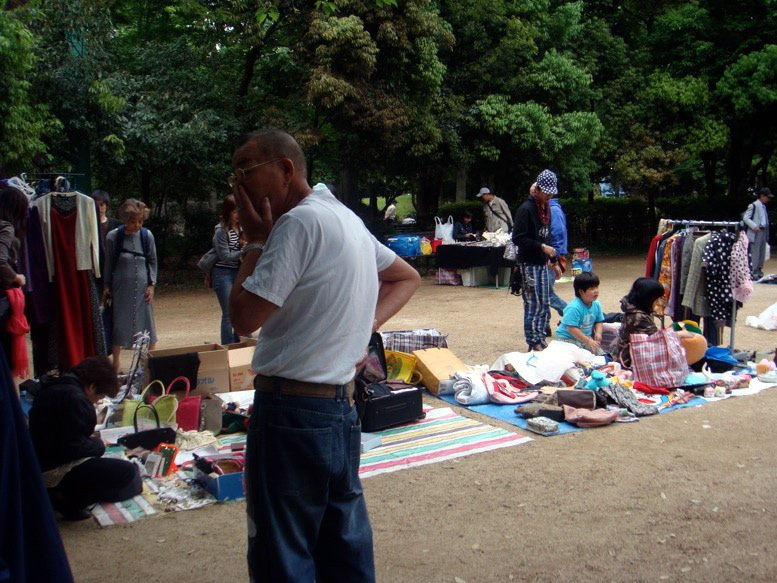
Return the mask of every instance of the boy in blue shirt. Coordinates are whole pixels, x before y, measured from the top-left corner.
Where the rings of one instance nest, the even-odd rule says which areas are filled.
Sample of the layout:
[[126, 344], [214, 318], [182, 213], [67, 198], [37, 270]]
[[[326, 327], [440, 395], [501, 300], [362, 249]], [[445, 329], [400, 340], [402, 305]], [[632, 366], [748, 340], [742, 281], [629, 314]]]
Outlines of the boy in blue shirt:
[[561, 322], [557, 329], [556, 335], [559, 340], [570, 342], [588, 350], [597, 355], [603, 354], [600, 344], [604, 318], [601, 306], [598, 300], [600, 279], [594, 273], [584, 273], [577, 275], [574, 279], [573, 285], [576, 297], [565, 307]]

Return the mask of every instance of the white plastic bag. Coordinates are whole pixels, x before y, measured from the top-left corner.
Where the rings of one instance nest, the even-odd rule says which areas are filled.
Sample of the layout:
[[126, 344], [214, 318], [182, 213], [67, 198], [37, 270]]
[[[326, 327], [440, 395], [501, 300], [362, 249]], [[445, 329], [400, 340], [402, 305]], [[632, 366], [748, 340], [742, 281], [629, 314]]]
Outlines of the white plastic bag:
[[445, 243], [453, 242], [453, 229], [454, 225], [452, 216], [449, 216], [447, 222], [443, 222], [440, 217], [435, 217], [435, 239], [441, 239]]
[[756, 317], [754, 316], [748, 316], [746, 319], [746, 325], [755, 328], [767, 330], [777, 330], [777, 303], [770, 306]]

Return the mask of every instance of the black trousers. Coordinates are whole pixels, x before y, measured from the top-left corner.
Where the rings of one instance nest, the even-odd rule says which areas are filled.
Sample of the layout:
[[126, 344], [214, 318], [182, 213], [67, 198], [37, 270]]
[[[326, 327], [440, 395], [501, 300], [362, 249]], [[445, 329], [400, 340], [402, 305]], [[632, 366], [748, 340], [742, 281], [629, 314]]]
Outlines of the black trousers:
[[79, 510], [98, 502], [117, 502], [131, 498], [141, 493], [142, 489], [142, 481], [137, 468], [133, 463], [123, 460], [108, 458], [91, 458], [71, 470], [55, 488], [48, 489], [55, 509], [62, 511]]

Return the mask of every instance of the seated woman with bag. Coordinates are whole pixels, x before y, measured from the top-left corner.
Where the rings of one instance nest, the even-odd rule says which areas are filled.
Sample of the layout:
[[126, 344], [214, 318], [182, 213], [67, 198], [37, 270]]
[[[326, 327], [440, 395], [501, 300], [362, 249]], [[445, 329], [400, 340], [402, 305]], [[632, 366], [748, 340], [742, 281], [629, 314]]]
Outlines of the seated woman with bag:
[[626, 368], [631, 368], [630, 338], [632, 334], [653, 334], [659, 331], [652, 316], [655, 304], [664, 294], [664, 288], [657, 280], [647, 277], [642, 277], [635, 280], [629, 293], [621, 299], [621, 308], [624, 314], [619, 332], [619, 336], [612, 354], [613, 358], [618, 361]]
[[94, 434], [96, 415], [94, 404], [106, 396], [115, 397], [119, 388], [115, 370], [107, 357], [89, 357], [59, 377], [43, 377], [42, 386], [29, 413], [29, 429], [53, 507], [67, 520], [80, 520], [90, 517], [85, 508], [97, 502], [116, 502], [134, 497], [142, 492], [142, 482], [136, 466], [128, 461], [102, 457], [106, 448], [100, 437]]

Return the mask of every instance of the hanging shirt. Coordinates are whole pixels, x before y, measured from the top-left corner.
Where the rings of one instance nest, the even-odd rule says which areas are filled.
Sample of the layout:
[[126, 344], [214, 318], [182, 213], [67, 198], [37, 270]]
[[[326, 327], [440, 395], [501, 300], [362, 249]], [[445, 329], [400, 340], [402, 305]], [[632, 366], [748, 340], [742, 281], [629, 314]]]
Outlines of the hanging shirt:
[[38, 209], [42, 227], [49, 281], [52, 281], [55, 273], [51, 223], [51, 205], [52, 197], [57, 196], [76, 197], [76, 209], [77, 215], [75, 233], [77, 271], [94, 269], [94, 277], [101, 277], [99, 258], [99, 232], [94, 200], [90, 197], [78, 192], [70, 192], [68, 193], [50, 193], [38, 199], [33, 203]]

